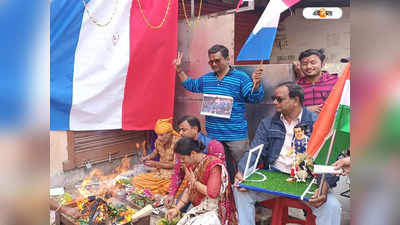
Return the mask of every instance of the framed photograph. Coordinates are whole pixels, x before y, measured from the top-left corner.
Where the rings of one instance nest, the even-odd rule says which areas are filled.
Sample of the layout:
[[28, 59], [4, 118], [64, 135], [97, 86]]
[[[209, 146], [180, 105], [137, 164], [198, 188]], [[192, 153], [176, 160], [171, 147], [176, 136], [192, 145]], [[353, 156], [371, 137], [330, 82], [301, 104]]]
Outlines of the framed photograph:
[[223, 118], [230, 118], [232, 110], [233, 102], [233, 97], [229, 96], [218, 95], [208, 94], [204, 94], [203, 97], [202, 105], [200, 114], [203, 115], [218, 117]]

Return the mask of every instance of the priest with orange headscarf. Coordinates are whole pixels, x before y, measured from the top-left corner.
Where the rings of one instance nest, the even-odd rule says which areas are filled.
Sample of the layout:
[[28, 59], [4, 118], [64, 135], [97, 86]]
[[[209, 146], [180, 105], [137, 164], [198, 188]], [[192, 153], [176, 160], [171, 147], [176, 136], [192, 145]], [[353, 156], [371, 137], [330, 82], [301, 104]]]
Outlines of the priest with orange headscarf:
[[[139, 188], [144, 189], [148, 189], [154, 194], [166, 195], [168, 192], [170, 184], [171, 176], [173, 172], [174, 164], [174, 149], [176, 142], [180, 139], [179, 135], [173, 128], [171, 122], [171, 118], [167, 119], [161, 119], [156, 122], [155, 129], [157, 136], [155, 143], [155, 148], [153, 152], [148, 155], [143, 157], [142, 159], [145, 165], [156, 169], [152, 172], [146, 173], [138, 175], [133, 178], [133, 185]], [[160, 160], [156, 161], [152, 160], [158, 156], [160, 156]]]

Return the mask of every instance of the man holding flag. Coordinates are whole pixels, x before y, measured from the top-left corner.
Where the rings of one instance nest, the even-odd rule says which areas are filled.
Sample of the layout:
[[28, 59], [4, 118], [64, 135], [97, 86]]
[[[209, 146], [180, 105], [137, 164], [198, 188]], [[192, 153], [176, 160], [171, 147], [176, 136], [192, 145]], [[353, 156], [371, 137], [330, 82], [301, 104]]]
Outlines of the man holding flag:
[[[250, 148], [263, 144], [262, 157], [264, 164], [264, 169], [267, 169], [289, 173], [294, 159], [286, 154], [290, 151], [291, 143], [294, 133], [294, 127], [301, 122], [305, 127], [305, 133], [308, 137], [312, 132], [314, 123], [318, 116], [303, 106], [304, 94], [303, 88], [293, 82], [286, 82], [278, 85], [272, 97], [273, 102], [276, 108], [276, 113], [272, 116], [266, 117], [260, 122]], [[340, 225], [341, 206], [334, 194], [329, 192], [329, 188], [335, 187], [338, 178], [334, 176], [327, 176], [320, 195], [315, 195], [309, 202], [316, 218], [316, 225]], [[262, 192], [250, 191], [239, 187], [234, 189], [235, 200], [238, 211], [240, 225], [255, 225], [255, 202], [260, 202], [278, 196]], [[243, 174], [248, 156], [248, 150], [240, 161], [238, 168], [238, 172], [235, 177], [235, 186], [239, 182], [243, 180]], [[250, 161], [250, 165], [254, 164], [255, 158]]]
[[[208, 51], [209, 65], [213, 71], [204, 75], [197, 79], [193, 79], [187, 76], [181, 67], [182, 53], [178, 53], [178, 57], [174, 62], [176, 69], [176, 73], [180, 79], [185, 89], [195, 93], [213, 94], [233, 97], [234, 101], [230, 118], [222, 118], [210, 116], [206, 116], [206, 122], [205, 126], [207, 131], [208, 136], [212, 139], [218, 140], [228, 146], [227, 156], [231, 154], [236, 163], [240, 160], [245, 151], [248, 147], [248, 131], [247, 122], [245, 118], [246, 103], [258, 103], [264, 98], [264, 91], [260, 82], [262, 77], [262, 68], [258, 67], [254, 72], [250, 78], [247, 74], [230, 66], [229, 50], [223, 45], [214, 45]], [[231, 173], [231, 179], [235, 173]], [[252, 91], [253, 85], [255, 89]]]

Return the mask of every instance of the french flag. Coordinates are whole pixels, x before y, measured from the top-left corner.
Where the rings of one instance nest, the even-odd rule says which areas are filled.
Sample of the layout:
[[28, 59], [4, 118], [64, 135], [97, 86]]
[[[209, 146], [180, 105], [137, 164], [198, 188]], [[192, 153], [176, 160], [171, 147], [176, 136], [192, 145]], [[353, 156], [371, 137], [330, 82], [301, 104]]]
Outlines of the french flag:
[[240, 51], [237, 57], [237, 61], [250, 60], [269, 60], [273, 46], [281, 13], [300, 1], [301, 0], [271, 0], [264, 11], [261, 17], [254, 28], [252, 32]]
[[153, 129], [157, 118], [170, 118], [173, 114], [175, 82], [175, 69], [172, 63], [177, 53], [177, 29], [178, 9], [177, 0], [52, 0], [51, 5], [50, 40], [51, 44], [50, 55], [51, 64], [50, 73], [50, 95], [51, 99], [50, 114], [50, 130], [99, 130], [110, 129], [143, 130]]

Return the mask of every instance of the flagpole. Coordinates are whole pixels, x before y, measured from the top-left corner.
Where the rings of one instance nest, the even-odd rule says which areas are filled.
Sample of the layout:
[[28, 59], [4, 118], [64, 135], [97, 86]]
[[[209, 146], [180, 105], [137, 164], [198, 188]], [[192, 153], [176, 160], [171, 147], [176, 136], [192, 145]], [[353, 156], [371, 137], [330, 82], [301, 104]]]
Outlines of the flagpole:
[[[332, 138], [330, 144], [326, 160], [325, 165], [328, 165], [330, 156], [332, 151], [333, 145], [336, 135], [336, 128], [333, 132]], [[322, 193], [322, 189], [325, 179], [325, 174], [323, 174], [321, 178], [321, 182], [320, 183], [318, 196], [320, 196]]]
[[[251, 93], [252, 95], [255, 87], [255, 84], [253, 82], [253, 87], [252, 88]], [[260, 67], [263, 63], [263, 60], [261, 60], [260, 65]]]

